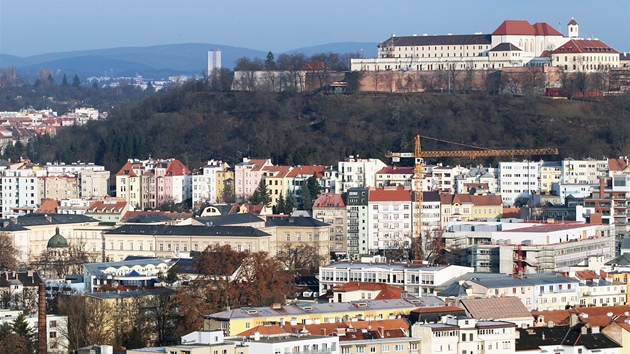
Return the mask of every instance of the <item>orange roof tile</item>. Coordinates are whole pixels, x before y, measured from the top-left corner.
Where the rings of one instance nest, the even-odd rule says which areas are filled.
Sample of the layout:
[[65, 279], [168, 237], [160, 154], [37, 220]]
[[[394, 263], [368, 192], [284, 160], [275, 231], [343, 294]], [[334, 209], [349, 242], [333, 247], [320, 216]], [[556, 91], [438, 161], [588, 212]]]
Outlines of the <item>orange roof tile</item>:
[[624, 158], [608, 158], [608, 162], [609, 170], [612, 171], [623, 171], [628, 165], [627, 160]]
[[342, 194], [332, 194], [328, 193], [320, 196], [313, 204], [313, 208], [325, 208], [323, 207], [336, 208], [345, 209], [346, 205]]
[[137, 177], [136, 173], [133, 170], [131, 161], [127, 161], [125, 164], [119, 171], [116, 175], [116, 176], [123, 175], [127, 175], [131, 177]]
[[593, 39], [590, 40], [586, 39], [572, 39], [555, 49], [552, 53], [589, 53], [606, 54], [619, 53], [617, 51], [602, 41]]
[[411, 201], [411, 191], [402, 187], [390, 188], [392, 187], [386, 187], [384, 188], [370, 188], [368, 195], [368, 200], [376, 202], [383, 201]]
[[319, 178], [323, 177], [323, 173], [326, 168], [325, 166], [317, 165], [311, 165], [307, 166], [297, 166], [292, 169], [287, 176], [288, 177], [296, 177], [299, 175], [307, 175], [312, 176], [310, 175], [316, 174], [316, 177]]
[[378, 174], [392, 174], [396, 175], [405, 174], [414, 174], [414, 167], [399, 167], [395, 166], [391, 167], [388, 166], [383, 168], [377, 172], [375, 173]]
[[60, 205], [59, 201], [52, 199], [46, 198], [48, 199], [43, 199], [41, 204], [39, 208], [37, 209], [36, 213], [53, 214], [57, 213], [57, 209]]
[[402, 288], [384, 283], [377, 283], [355, 282], [351, 282], [333, 287], [333, 292], [349, 292], [363, 290], [375, 291], [379, 291], [379, 294], [374, 298], [379, 300], [392, 299], [398, 299], [404, 296], [407, 292]]
[[166, 175], [171, 176], [180, 176], [189, 175], [191, 174], [191, 170], [186, 167], [181, 161], [177, 159], [174, 159], [168, 163], [168, 166], [166, 170]]

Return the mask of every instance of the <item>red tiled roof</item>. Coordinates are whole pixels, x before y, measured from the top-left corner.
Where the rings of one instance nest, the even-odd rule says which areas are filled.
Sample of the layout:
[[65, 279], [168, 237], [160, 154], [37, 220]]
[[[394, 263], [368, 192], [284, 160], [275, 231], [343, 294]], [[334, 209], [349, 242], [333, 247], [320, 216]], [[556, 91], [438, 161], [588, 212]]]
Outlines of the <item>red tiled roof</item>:
[[562, 325], [568, 325], [570, 321], [569, 320], [571, 312], [570, 310], [552, 310], [548, 311], [532, 311], [531, 313], [534, 318], [538, 318], [539, 316], [543, 316], [545, 327], [547, 324], [547, 322], [553, 322], [555, 326]]
[[516, 207], [512, 207], [506, 208], [504, 206], [502, 214], [503, 219], [504, 218], [520, 218], [520, 208]]
[[272, 178], [282, 178], [287, 177], [289, 172], [290, 172], [292, 167], [290, 166], [266, 166], [262, 168], [263, 171], [278, 172], [274, 175], [269, 177]]
[[180, 176], [189, 175], [191, 174], [191, 170], [186, 167], [182, 162], [177, 159], [173, 159], [168, 165], [167, 169], [166, 170], [166, 175], [169, 176]]
[[52, 199], [50, 199], [46, 198], [48, 199], [43, 199], [41, 204], [39, 208], [37, 209], [36, 213], [42, 214], [55, 214], [57, 213], [57, 209], [60, 205], [59, 201]]
[[114, 203], [102, 201], [97, 201], [90, 204], [87, 210], [88, 213], [120, 213], [127, 205], [127, 201], [117, 201]]
[[462, 204], [471, 203], [475, 205], [489, 205], [487, 206], [501, 205], [503, 204], [500, 195], [481, 195], [459, 194], [440, 194], [440, 200], [442, 204], [450, 205], [455, 204]]
[[505, 20], [491, 35], [523, 35], [546, 36], [562, 36], [562, 34], [547, 23], [536, 23], [532, 26], [527, 20]]
[[328, 193], [320, 196], [314, 203], [313, 206], [315, 208], [320, 208], [329, 207], [336, 208], [345, 209], [346, 205], [342, 194], [332, 194]]
[[127, 175], [131, 177], [138, 177], [134, 171], [133, 172], [132, 163], [129, 161], [128, 160], [125, 164], [119, 171], [116, 175], [116, 176], [123, 175]]
[[264, 159], [253, 159], [248, 162], [248, 163], [254, 165], [252, 169], [252, 171], [260, 171], [268, 160]]
[[402, 187], [390, 188], [392, 187], [386, 187], [384, 188], [370, 188], [368, 195], [368, 200], [377, 202], [382, 201], [411, 201], [411, 191]]
[[584, 270], [582, 271], [576, 271], [576, 276], [581, 279], [584, 280], [593, 280], [601, 278], [597, 274], [590, 270]]
[[303, 66], [301, 70], [330, 70], [330, 68], [326, 64], [319, 60], [314, 60], [309, 63], [304, 66]]
[[536, 35], [541, 36], [539, 35], [550, 36], [562, 36], [560, 37], [564, 36], [552, 26], [546, 23], [538, 22], [533, 25]]
[[562, 53], [606, 53], [610, 54], [619, 52], [600, 40], [596, 39], [572, 39], [555, 49], [553, 53], [557, 54]]
[[311, 176], [315, 173], [317, 178], [319, 178], [323, 177], [323, 173], [326, 168], [325, 166], [317, 165], [312, 165], [310, 166], [297, 166], [292, 169], [287, 176], [288, 177], [295, 177], [299, 175], [307, 175]]
[[[314, 335], [328, 335], [336, 333], [340, 333], [340, 340], [344, 337], [343, 333], [361, 333], [361, 331], [353, 332], [349, 332], [353, 329], [366, 329], [370, 328], [375, 331], [381, 327], [386, 337], [401, 337], [406, 336], [405, 332], [409, 330], [409, 324], [403, 317], [398, 319], [386, 320], [346, 322], [323, 323], [317, 324], [303, 324], [291, 325], [288, 320], [284, 325], [278, 324], [270, 324], [260, 325], [237, 334], [237, 336], [252, 336], [257, 332], [264, 336], [267, 335], [274, 335], [290, 333], [297, 333], [305, 330]], [[347, 340], [356, 340], [361, 338], [351, 338], [351, 335]]]
[[625, 158], [608, 158], [608, 164], [609, 170], [614, 171], [623, 171], [628, 165], [628, 164]]
[[411, 312], [423, 314], [432, 313], [452, 312], [453, 311], [463, 311], [463, 309], [459, 307], [455, 306], [439, 306], [437, 307], [429, 307], [419, 308], [411, 311]]

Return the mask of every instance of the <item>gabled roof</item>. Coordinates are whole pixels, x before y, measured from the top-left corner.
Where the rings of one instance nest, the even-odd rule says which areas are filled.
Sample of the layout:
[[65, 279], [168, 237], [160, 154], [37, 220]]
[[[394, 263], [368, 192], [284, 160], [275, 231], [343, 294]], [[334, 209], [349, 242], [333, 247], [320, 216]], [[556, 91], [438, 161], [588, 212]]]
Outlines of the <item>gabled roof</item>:
[[490, 50], [491, 52], [494, 51], [522, 51], [521, 49], [511, 43], [507, 43], [505, 42], [499, 44]]
[[623, 171], [628, 165], [627, 160], [624, 158], [608, 158], [608, 166], [610, 171]]
[[0, 274], [0, 288], [4, 288], [9, 287], [12, 281], [17, 280], [25, 287], [34, 287], [39, 285], [43, 281], [38, 272], [33, 272], [29, 273], [25, 272], [4, 272]]
[[578, 24], [574, 18], [572, 17], [570, 21], [569, 20], [568, 25], [578, 25]]
[[553, 27], [546, 23], [536, 23], [532, 26], [527, 20], [505, 20], [491, 35], [520, 35], [543, 36], [564, 36], [560, 32], [554, 29]]
[[603, 54], [619, 53], [615, 49], [611, 47], [602, 41], [597, 39], [571, 39], [565, 43], [557, 48], [552, 52], [555, 54], [580, 53], [595, 53]]
[[292, 169], [287, 175], [287, 177], [296, 177], [299, 175], [307, 175], [311, 176], [315, 174], [317, 178], [323, 177], [326, 167], [319, 165], [311, 165], [307, 166], [297, 166]]
[[268, 176], [268, 178], [282, 178], [287, 177], [288, 173], [291, 171], [292, 167], [290, 166], [266, 166], [262, 168], [262, 172], [263, 171], [277, 172], [272, 176]]
[[336, 208], [345, 209], [346, 205], [345, 200], [345, 194], [332, 194], [328, 193], [320, 196], [314, 203], [312, 208]]
[[614, 266], [630, 266], [630, 253], [625, 253], [605, 263], [605, 265]]
[[383, 188], [370, 188], [368, 195], [368, 199], [370, 202], [393, 201], [398, 201], [411, 202], [411, 190], [400, 187], [394, 187], [396, 188], [388, 187]]
[[442, 204], [446, 205], [461, 204], [472, 204], [476, 206], [480, 206], [484, 205], [491, 206], [499, 206], [503, 204], [502, 200], [500, 195], [481, 195], [459, 194], [440, 194], [440, 199]]
[[191, 170], [186, 167], [181, 161], [177, 159], [172, 159], [168, 164], [168, 166], [165, 173], [166, 176], [180, 176], [189, 175], [191, 174]]
[[117, 176], [126, 175], [130, 177], [138, 177], [136, 173], [134, 172], [131, 161], [127, 161], [119, 171], [116, 175]]
[[105, 214], [112, 213], [117, 214], [122, 212], [127, 205], [127, 202], [123, 200], [118, 200], [114, 202], [108, 201], [96, 201], [90, 204], [86, 211], [86, 213], [94, 214], [98, 213], [99, 214]]
[[467, 299], [461, 299], [461, 304], [472, 317], [478, 320], [485, 319], [495, 319], [500, 320], [520, 318], [533, 318], [532, 316], [525, 306], [518, 297], [499, 297], [495, 298]]
[[42, 202], [40, 206], [36, 211], [36, 213], [47, 214], [55, 214], [57, 213], [57, 209], [60, 205], [59, 201], [53, 199], [47, 198], [42, 200]]

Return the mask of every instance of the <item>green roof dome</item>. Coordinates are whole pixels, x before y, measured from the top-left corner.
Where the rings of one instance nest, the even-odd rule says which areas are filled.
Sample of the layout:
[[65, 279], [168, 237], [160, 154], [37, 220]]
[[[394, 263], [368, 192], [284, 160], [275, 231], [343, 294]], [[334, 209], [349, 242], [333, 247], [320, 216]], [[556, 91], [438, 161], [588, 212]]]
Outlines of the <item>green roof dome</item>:
[[68, 243], [66, 239], [59, 233], [59, 229], [57, 226], [55, 235], [52, 236], [49, 240], [47, 246], [47, 248], [66, 248], [68, 247]]

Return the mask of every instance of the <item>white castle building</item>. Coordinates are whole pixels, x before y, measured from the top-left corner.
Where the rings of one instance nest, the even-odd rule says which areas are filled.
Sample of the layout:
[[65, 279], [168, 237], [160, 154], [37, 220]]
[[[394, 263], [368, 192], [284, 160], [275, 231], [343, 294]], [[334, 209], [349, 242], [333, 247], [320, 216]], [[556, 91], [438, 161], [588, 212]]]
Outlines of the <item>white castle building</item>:
[[351, 59], [351, 71], [389, 71], [460, 70], [477, 70], [500, 69], [508, 67], [538, 66], [549, 65], [559, 66], [566, 70], [589, 70], [585, 65], [575, 66], [565, 63], [569, 49], [562, 47], [568, 43], [573, 43], [569, 59], [577, 60], [575, 56], [583, 56], [597, 52], [598, 56], [592, 55], [580, 59], [580, 64], [584, 61], [598, 61], [589, 67], [600, 69], [619, 66], [619, 53], [598, 39], [583, 39], [579, 37], [579, 28], [576, 20], [572, 19], [567, 25], [568, 37], [564, 35], [549, 24], [540, 22], [532, 24], [524, 20], [506, 20], [491, 34], [480, 33], [459, 35], [418, 35], [398, 37], [394, 35], [378, 45], [378, 57]]

